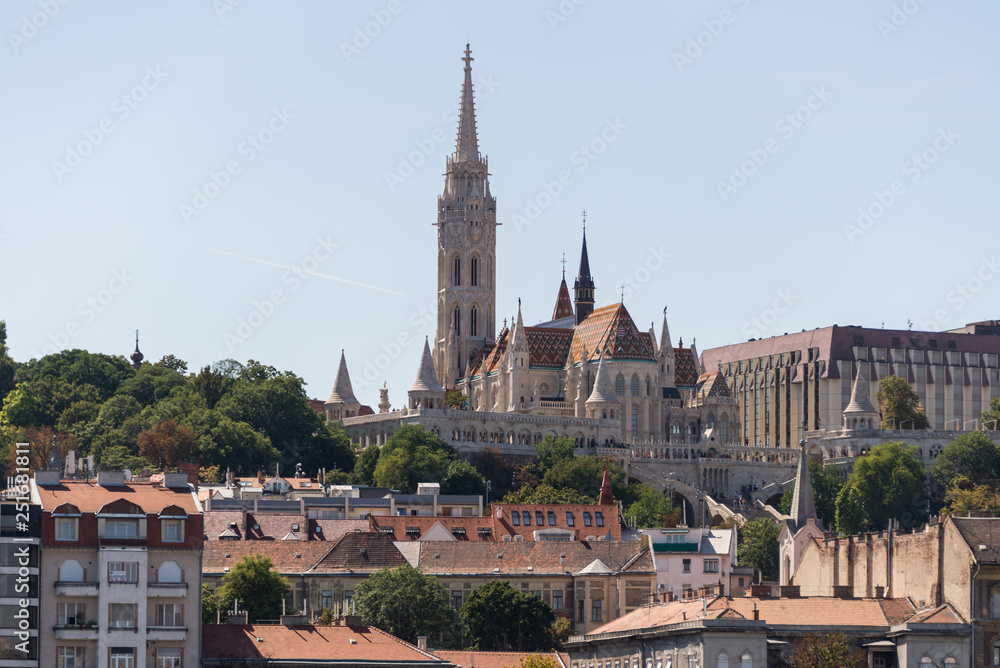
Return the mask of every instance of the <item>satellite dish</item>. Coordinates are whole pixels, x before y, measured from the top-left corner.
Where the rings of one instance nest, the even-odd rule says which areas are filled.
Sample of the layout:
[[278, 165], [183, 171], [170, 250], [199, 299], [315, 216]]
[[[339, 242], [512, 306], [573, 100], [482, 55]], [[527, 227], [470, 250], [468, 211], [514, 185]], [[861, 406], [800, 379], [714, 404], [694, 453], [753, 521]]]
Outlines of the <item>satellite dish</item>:
[[123, 472], [125, 481], [131, 481], [132, 479], [132, 472], [131, 470], [126, 468]]

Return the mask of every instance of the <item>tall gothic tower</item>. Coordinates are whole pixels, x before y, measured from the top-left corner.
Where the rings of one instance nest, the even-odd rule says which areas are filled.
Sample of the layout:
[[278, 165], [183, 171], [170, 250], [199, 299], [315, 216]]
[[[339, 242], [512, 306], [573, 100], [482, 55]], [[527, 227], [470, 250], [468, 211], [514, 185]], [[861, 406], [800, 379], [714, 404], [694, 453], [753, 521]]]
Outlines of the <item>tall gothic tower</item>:
[[444, 191], [438, 198], [438, 321], [434, 355], [435, 370], [442, 385], [449, 388], [461, 377], [484, 343], [492, 343], [495, 337], [495, 284], [496, 202], [489, 189], [488, 160], [479, 153], [476, 126], [471, 68], [471, 52], [467, 43], [464, 58], [465, 65], [455, 154], [447, 158]]

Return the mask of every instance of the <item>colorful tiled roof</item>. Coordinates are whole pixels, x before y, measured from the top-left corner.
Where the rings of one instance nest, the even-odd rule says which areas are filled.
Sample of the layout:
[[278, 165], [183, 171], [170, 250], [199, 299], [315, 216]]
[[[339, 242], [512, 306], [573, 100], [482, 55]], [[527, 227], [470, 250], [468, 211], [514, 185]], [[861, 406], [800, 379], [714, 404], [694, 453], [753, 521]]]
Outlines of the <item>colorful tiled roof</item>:
[[528, 342], [529, 352], [529, 367], [564, 368], [573, 337], [573, 330], [567, 329], [525, 327], [525, 334]]
[[202, 626], [202, 652], [204, 660], [214, 662], [234, 660], [240, 662], [251, 661], [349, 665], [354, 666], [396, 664], [437, 666], [448, 668], [452, 665], [447, 659], [437, 657], [374, 627], [362, 626], [312, 626], [208, 624]]
[[701, 375], [697, 382], [695, 395], [698, 402], [703, 402], [707, 399], [727, 400], [732, 398], [725, 377], [717, 371], [713, 371]]
[[685, 388], [692, 389], [696, 387], [699, 377], [699, 373], [697, 361], [691, 349], [681, 347], [674, 349], [675, 367], [675, 385], [680, 388]]
[[559, 289], [555, 306], [551, 320], [556, 320], [574, 315], [573, 307], [565, 277], [563, 277]]
[[655, 361], [655, 355], [648, 336], [639, 331], [624, 305], [620, 303], [595, 309], [584, 321], [575, 327], [571, 351], [571, 358], [573, 362], [581, 361], [585, 349], [589, 361], [604, 351], [607, 360], [632, 360]]

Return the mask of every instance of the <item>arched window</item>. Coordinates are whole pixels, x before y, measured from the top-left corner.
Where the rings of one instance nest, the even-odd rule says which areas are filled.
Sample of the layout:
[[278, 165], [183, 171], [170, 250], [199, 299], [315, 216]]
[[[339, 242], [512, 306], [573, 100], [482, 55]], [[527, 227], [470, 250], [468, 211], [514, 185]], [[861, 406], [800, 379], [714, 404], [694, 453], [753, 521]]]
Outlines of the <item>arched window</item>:
[[709, 413], [708, 420], [708, 428], [714, 428], [715, 424], [715, 418], [714, 413]]
[[178, 583], [182, 582], [182, 573], [178, 564], [173, 561], [165, 561], [160, 567], [158, 571], [158, 582], [165, 583]]
[[478, 258], [472, 257], [470, 263], [470, 286], [478, 286]]
[[461, 259], [456, 256], [453, 261], [454, 266], [453, 273], [453, 286], [461, 286]]
[[698, 434], [697, 426], [697, 423], [693, 422], [692, 421], [689, 425], [689, 427], [688, 434], [693, 436]]
[[680, 424], [675, 422], [672, 426], [671, 430], [674, 435], [678, 435], [678, 437], [681, 433], [681, 426]]
[[625, 382], [624, 378], [622, 374], [618, 374], [616, 378], [615, 385], [615, 393], [620, 396], [623, 396], [625, 392]]
[[724, 651], [719, 654], [717, 664], [718, 668], [729, 668], [729, 658], [727, 653]]
[[645, 379], [645, 395], [649, 397], [651, 390], [651, 384], [650, 377], [647, 375]]
[[631, 420], [632, 418], [631, 432], [634, 438], [638, 435], [638, 408], [635, 404], [631, 408]]
[[724, 443], [728, 441], [728, 422], [727, 417], [723, 416], [720, 423], [720, 440]]
[[461, 337], [461, 316], [460, 309], [456, 306], [454, 310], [453, 319], [456, 337]]
[[478, 312], [477, 307], [473, 306], [471, 310], [470, 317], [470, 336], [478, 336]]
[[82, 582], [84, 579], [84, 571], [79, 561], [72, 559], [63, 562], [59, 569], [59, 580], [69, 582]]
[[631, 379], [630, 387], [632, 396], [639, 396], [639, 378], [637, 374], [634, 374]]
[[748, 652], [747, 652], [742, 655], [741, 660], [741, 668], [753, 668], [753, 659], [752, 655]]

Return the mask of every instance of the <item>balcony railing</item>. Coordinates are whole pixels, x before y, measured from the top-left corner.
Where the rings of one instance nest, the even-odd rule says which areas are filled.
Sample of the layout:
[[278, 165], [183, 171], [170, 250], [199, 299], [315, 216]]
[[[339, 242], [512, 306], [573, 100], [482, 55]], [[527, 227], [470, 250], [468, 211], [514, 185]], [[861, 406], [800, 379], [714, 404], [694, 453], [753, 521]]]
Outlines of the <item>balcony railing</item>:
[[69, 581], [55, 581], [54, 584], [57, 596], [97, 596], [99, 593], [99, 582]]
[[92, 626], [85, 626], [75, 625], [71, 626], [63, 625], [58, 625], [53, 627], [56, 640], [87, 640], [92, 639], [96, 640], [98, 637], [99, 629], [96, 625]]
[[147, 584], [147, 595], [153, 597], [187, 597], [188, 582], [174, 583], [167, 583], [153, 582]]

